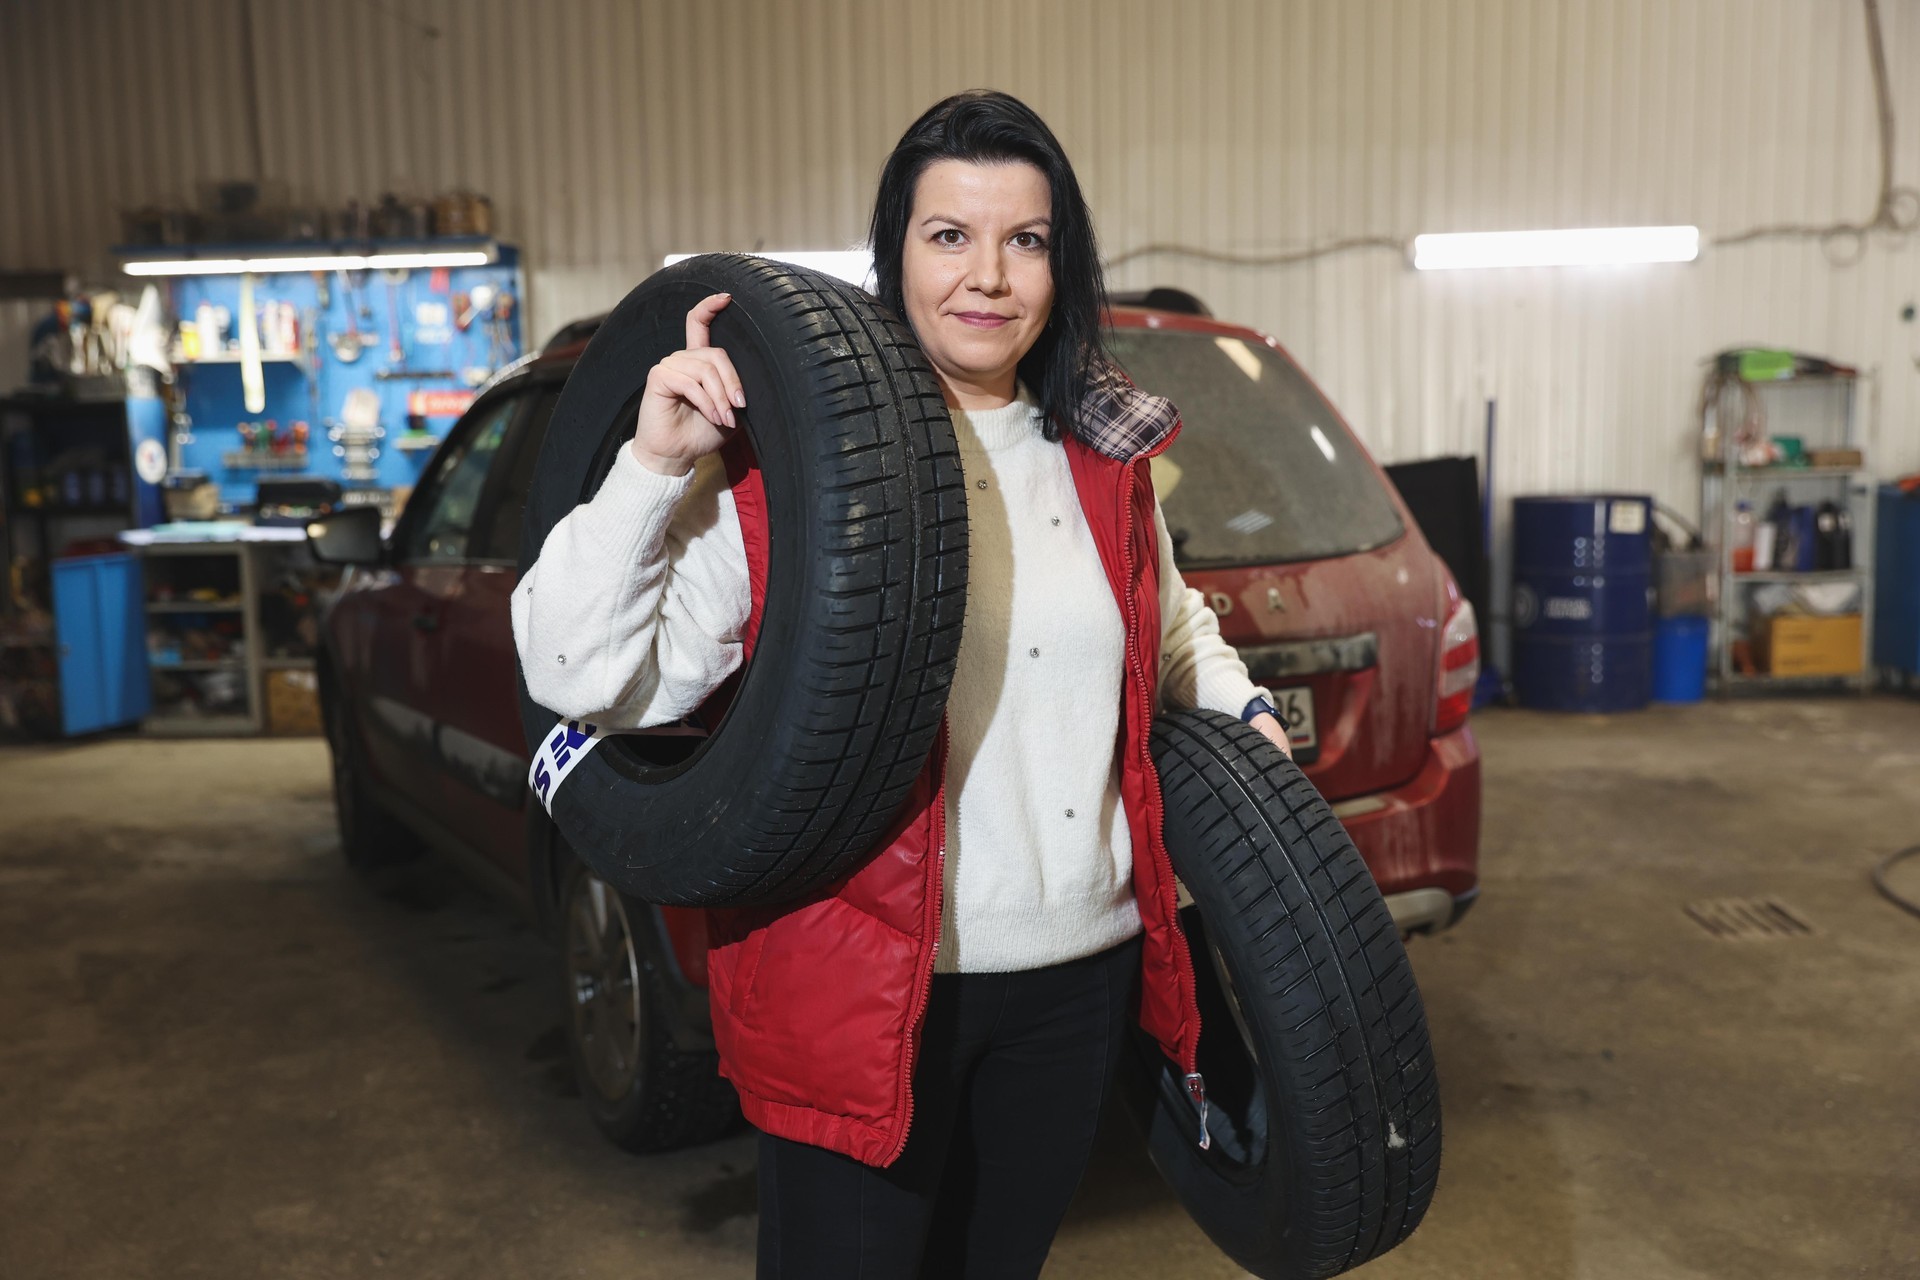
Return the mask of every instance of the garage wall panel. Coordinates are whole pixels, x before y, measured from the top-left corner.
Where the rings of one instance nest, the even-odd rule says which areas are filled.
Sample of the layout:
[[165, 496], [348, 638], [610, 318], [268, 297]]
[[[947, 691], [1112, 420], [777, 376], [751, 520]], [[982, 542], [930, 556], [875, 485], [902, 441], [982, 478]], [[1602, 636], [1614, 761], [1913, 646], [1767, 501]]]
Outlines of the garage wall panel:
[[[534, 332], [612, 303], [669, 252], [729, 247], [841, 247], [860, 239], [884, 151], [916, 113], [947, 91], [991, 83], [1026, 97], [1074, 154], [1110, 255], [1157, 241], [1271, 254], [1356, 234], [1691, 221], [1712, 235], [1759, 224], [1860, 219], [1870, 210], [1879, 172], [1862, 12], [1853, 0], [1139, 0], [790, 0], [379, 0], [312, 6], [249, 0], [12, 0], [0, 6], [0, 265], [102, 266], [126, 206], [192, 200], [198, 179], [251, 173], [245, 67], [256, 68], [263, 172], [314, 202], [471, 186], [494, 197], [502, 234], [527, 248]], [[1486, 398], [1500, 401], [1502, 491], [1635, 487], [1692, 510], [1691, 416], [1702, 356], [1732, 342], [1791, 344], [1878, 369], [1879, 462], [1889, 471], [1920, 467], [1919, 340], [1897, 311], [1920, 292], [1920, 248], [1877, 237], [1854, 266], [1837, 266], [1811, 241], [1771, 241], [1709, 251], [1697, 265], [1603, 272], [1412, 273], [1396, 253], [1371, 249], [1256, 270], [1173, 256], [1131, 261], [1114, 272], [1117, 285], [1185, 284], [1226, 315], [1272, 331], [1301, 356], [1383, 460], [1478, 449]], [[1920, 181], [1920, 0], [1881, 0], [1899, 119], [1898, 177]]]

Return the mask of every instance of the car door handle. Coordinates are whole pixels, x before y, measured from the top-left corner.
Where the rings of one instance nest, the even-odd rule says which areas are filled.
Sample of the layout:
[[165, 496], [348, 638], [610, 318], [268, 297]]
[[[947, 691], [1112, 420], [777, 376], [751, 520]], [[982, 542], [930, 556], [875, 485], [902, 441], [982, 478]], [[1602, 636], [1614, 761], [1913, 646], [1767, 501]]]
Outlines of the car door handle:
[[436, 631], [441, 623], [439, 617], [436, 613], [422, 612], [412, 615], [411, 622], [413, 627], [417, 630], [428, 632]]

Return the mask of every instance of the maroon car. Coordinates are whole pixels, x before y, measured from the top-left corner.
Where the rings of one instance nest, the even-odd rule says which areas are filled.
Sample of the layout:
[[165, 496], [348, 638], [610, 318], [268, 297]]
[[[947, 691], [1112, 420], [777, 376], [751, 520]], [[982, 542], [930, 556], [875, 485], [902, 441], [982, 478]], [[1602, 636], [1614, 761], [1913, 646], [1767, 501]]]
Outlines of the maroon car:
[[[325, 618], [318, 669], [344, 850], [362, 868], [400, 861], [431, 844], [525, 905], [564, 948], [568, 1036], [583, 1093], [601, 1129], [630, 1150], [660, 1149], [717, 1134], [733, 1121], [731, 1089], [717, 1076], [705, 992], [706, 929], [701, 911], [646, 906], [609, 889], [566, 852], [529, 794], [509, 611], [527, 486], [554, 403], [592, 328], [580, 324], [491, 383], [439, 446], [391, 533], [382, 540], [366, 511], [333, 515], [312, 528], [315, 555], [351, 566]], [[1466, 720], [1479, 664], [1474, 616], [1384, 475], [1305, 374], [1270, 337], [1211, 319], [1186, 296], [1156, 290], [1157, 306], [1115, 305], [1112, 350], [1142, 388], [1171, 398], [1182, 411], [1184, 433], [1154, 464], [1154, 478], [1187, 583], [1205, 592], [1256, 681], [1272, 689], [1291, 730], [1294, 754], [1345, 823], [1406, 933], [1449, 926], [1477, 893], [1480, 759]]]

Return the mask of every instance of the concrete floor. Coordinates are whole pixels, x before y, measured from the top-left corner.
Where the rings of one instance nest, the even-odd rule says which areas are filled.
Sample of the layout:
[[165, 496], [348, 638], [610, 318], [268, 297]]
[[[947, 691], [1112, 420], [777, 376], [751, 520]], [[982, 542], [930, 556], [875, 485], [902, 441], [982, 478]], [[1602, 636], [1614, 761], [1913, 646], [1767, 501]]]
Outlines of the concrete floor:
[[[440, 867], [377, 890], [347, 874], [334, 847], [323, 747], [317, 740], [183, 744], [115, 739], [72, 747], [0, 749], [0, 1275], [11, 1277], [748, 1277], [752, 1269], [754, 1147], [747, 1136], [667, 1157], [632, 1159], [601, 1143], [576, 1103], [561, 1052], [549, 955], [520, 921]], [[1372, 1279], [1920, 1276], [1920, 924], [1873, 895], [1866, 869], [1889, 850], [1920, 841], [1920, 702], [1875, 699], [1740, 703], [1580, 720], [1501, 711], [1480, 717], [1487, 785], [1483, 902], [1455, 934], [1413, 948], [1438, 1047], [1448, 1136], [1440, 1193], [1424, 1227], [1405, 1247], [1360, 1273]], [[1047, 1277], [1240, 1277], [1191, 1225], [1119, 1128], [1111, 1133], [1053, 1253]], [[1814, 936], [1785, 941], [1716, 941], [1681, 912], [1692, 899], [1764, 894], [1781, 899], [1817, 926]]]

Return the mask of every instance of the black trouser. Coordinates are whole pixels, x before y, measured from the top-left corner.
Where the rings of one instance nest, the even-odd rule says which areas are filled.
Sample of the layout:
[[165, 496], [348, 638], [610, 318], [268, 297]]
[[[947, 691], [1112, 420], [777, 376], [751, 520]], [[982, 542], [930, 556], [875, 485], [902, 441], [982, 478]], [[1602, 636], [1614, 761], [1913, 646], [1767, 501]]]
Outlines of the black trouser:
[[934, 974], [913, 1089], [914, 1108], [907, 1146], [892, 1167], [874, 1168], [824, 1148], [760, 1134], [759, 1280], [909, 1280], [914, 1277], [975, 1277], [1008, 1280], [1037, 1276], [1088, 1161], [1099, 1118], [1125, 1036], [1139, 970], [1141, 939], [1138, 935], [1106, 952], [1044, 968], [1006, 974]]

